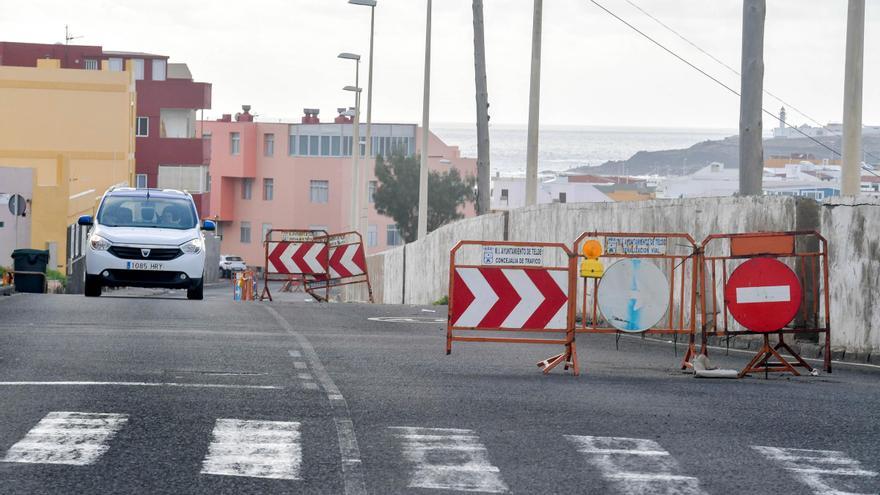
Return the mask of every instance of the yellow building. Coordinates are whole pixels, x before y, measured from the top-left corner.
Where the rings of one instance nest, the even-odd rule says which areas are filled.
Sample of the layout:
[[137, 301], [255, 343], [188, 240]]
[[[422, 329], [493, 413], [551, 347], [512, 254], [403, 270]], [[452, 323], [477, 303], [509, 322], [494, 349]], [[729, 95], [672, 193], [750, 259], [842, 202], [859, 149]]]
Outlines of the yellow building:
[[67, 229], [82, 214], [91, 214], [104, 191], [115, 184], [130, 185], [134, 177], [134, 162], [136, 98], [131, 66], [122, 72], [109, 71], [106, 60], [101, 70], [61, 69], [58, 60], [41, 59], [36, 68], [0, 66], [0, 167], [29, 168], [33, 170], [33, 187], [29, 205], [31, 229], [30, 248], [51, 250], [50, 268], [65, 269], [67, 257]]

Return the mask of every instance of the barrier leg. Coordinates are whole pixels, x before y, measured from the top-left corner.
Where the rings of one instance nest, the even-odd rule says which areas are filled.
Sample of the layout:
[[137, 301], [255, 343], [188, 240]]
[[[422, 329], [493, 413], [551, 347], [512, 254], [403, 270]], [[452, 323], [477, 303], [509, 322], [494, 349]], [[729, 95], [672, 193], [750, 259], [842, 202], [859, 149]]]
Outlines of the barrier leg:
[[[769, 335], [764, 334], [764, 345], [744, 369], [739, 373], [738, 377], [741, 378], [753, 372], [783, 372], [787, 371], [796, 376], [800, 376], [800, 373], [777, 352], [774, 348], [770, 346]], [[779, 362], [773, 363], [769, 362], [771, 357], [775, 357]]]
[[797, 360], [799, 366], [800, 366], [811, 372], [813, 371], [813, 368], [797, 353], [785, 342], [782, 334], [780, 334], [778, 344], [773, 348], [778, 351], [782, 349], [786, 351]]

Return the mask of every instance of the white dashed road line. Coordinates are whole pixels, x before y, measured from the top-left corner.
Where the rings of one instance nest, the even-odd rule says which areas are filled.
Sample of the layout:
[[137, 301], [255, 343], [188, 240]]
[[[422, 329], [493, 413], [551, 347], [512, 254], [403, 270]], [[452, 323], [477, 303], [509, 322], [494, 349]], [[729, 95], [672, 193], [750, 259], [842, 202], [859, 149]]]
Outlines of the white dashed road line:
[[83, 381], [20, 381], [18, 382], [0, 382], [0, 386], [114, 386], [137, 387], [166, 387], [189, 388], [212, 388], [235, 389], [279, 390], [285, 387], [274, 386], [223, 384], [178, 383], [168, 382], [105, 382]]
[[334, 422], [337, 430], [341, 461], [344, 490], [345, 495], [359, 495], [366, 494], [362, 463], [358, 445], [350, 415], [347, 403], [339, 390], [327, 372], [309, 341], [301, 334], [270, 305], [262, 306], [273, 316], [280, 326], [294, 337], [299, 345], [302, 356], [320, 386], [326, 393], [332, 410]]
[[127, 421], [127, 416], [123, 414], [110, 414], [75, 412], [50, 412], [18, 442], [9, 449], [2, 461], [7, 462], [79, 465], [90, 465], [109, 449], [109, 441], [122, 427]]
[[501, 478], [497, 467], [491, 464], [487, 450], [473, 430], [459, 429], [408, 427], [390, 427], [402, 441], [403, 455], [414, 467], [409, 486], [415, 488], [423, 488], [498, 493], [508, 492], [508, 488]]
[[575, 444], [579, 452], [583, 454], [588, 462], [599, 470], [604, 478], [621, 493], [630, 494], [670, 494], [691, 495], [704, 494], [697, 478], [678, 474], [679, 466], [673, 457], [656, 442], [648, 439], [566, 435], [566, 438]]
[[203, 463], [201, 474], [236, 476], [296, 480], [299, 476], [302, 460], [302, 448], [300, 442], [300, 422], [266, 421], [230, 419], [218, 419], [215, 424], [212, 441]]
[[791, 448], [781, 448], [765, 446], [752, 446], [753, 449], [759, 452], [767, 458], [778, 463], [811, 489], [815, 495], [850, 495], [874, 493], [880, 492], [880, 486], [875, 486], [868, 492], [853, 492], [851, 486], [835, 487], [836, 484], [852, 485], [852, 482], [867, 484], [878, 476], [877, 472], [863, 469], [859, 461], [849, 458], [844, 452], [831, 450], [814, 450]]

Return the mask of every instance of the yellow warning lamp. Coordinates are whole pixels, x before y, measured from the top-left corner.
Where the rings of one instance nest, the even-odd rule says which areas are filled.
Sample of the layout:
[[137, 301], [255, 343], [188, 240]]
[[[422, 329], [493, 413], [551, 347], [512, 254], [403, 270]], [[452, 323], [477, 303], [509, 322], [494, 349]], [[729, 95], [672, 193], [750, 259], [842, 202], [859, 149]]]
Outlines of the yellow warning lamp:
[[602, 253], [602, 247], [599, 241], [595, 240], [589, 240], [582, 246], [582, 252], [586, 259], [580, 263], [580, 273], [582, 277], [595, 278], [601, 278], [604, 272], [603, 266], [598, 258]]

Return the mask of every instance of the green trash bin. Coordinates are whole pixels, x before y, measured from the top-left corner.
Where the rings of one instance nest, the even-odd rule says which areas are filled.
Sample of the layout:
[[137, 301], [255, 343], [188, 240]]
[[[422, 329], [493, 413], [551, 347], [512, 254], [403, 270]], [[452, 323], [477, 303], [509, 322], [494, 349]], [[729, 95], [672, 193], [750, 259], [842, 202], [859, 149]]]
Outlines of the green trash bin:
[[[49, 250], [21, 249], [15, 249], [12, 254], [15, 272], [25, 271], [46, 273], [47, 266], [49, 259]], [[14, 277], [15, 292], [40, 293], [44, 293], [44, 277], [39, 275], [23, 274], [16, 273]]]

